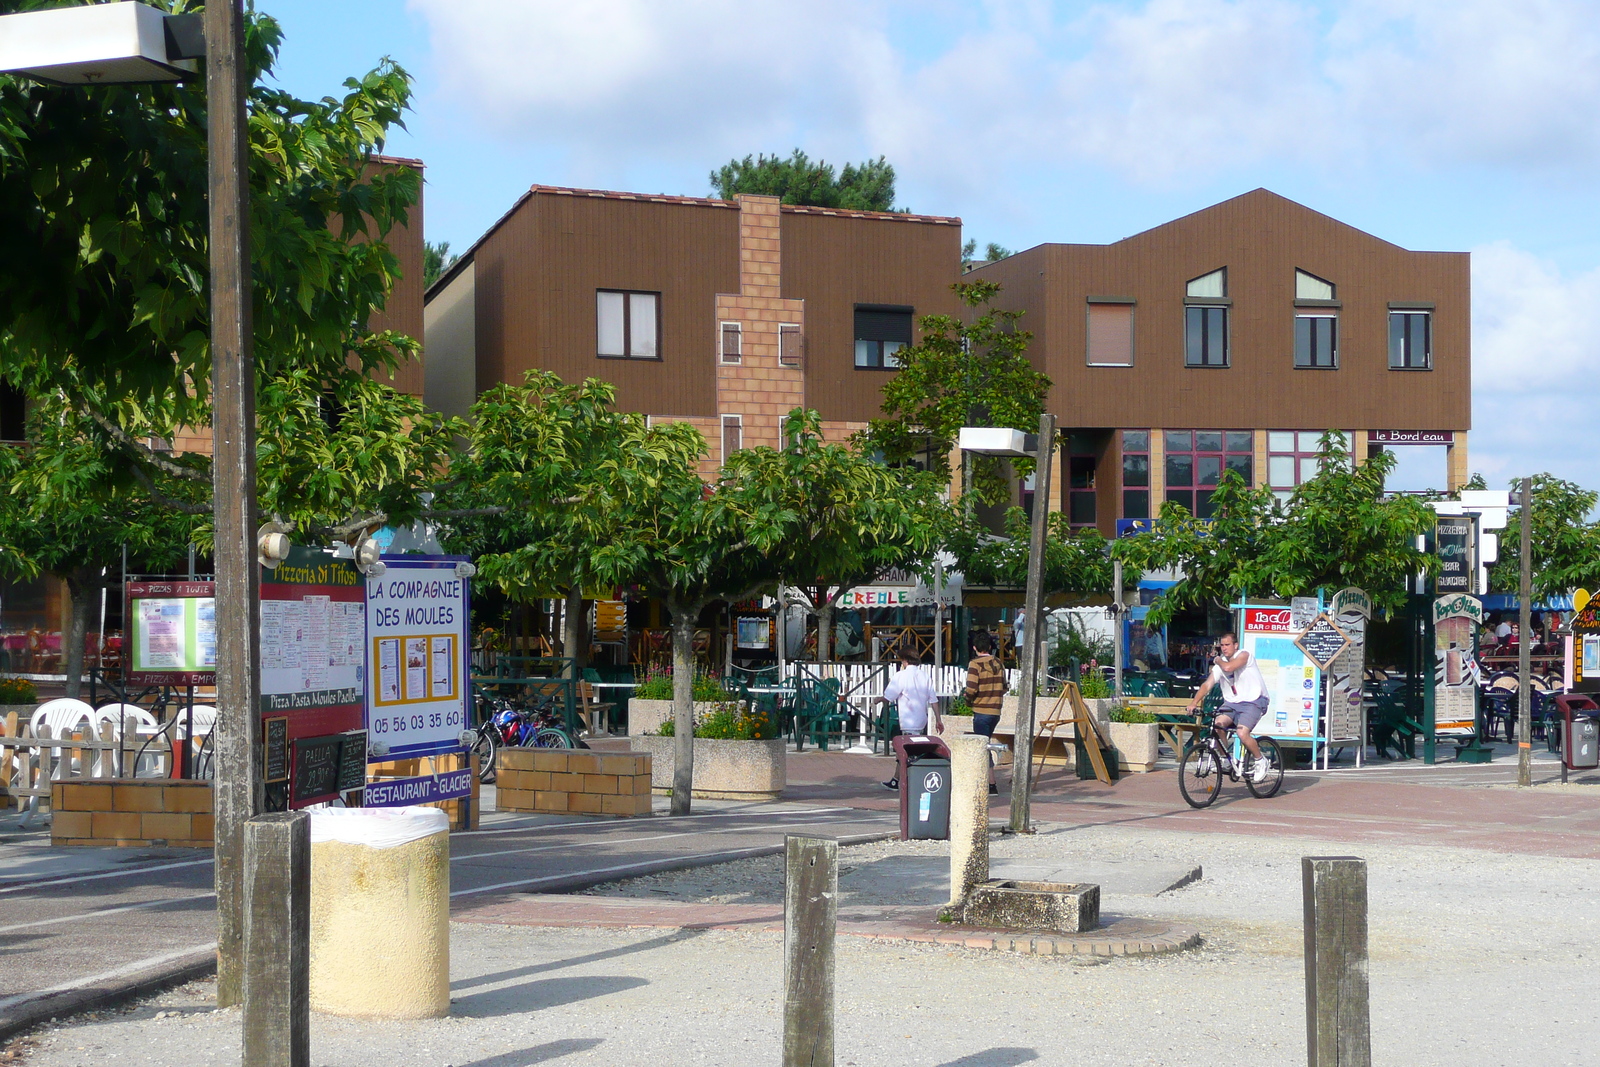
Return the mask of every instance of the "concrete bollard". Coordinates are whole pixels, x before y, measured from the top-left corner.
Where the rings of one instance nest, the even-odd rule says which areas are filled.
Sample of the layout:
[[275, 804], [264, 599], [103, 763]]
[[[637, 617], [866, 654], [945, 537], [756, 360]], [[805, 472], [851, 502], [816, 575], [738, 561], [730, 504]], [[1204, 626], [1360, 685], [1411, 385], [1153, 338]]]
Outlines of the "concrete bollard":
[[974, 886], [989, 879], [988, 737], [970, 734], [950, 738], [951, 755], [950, 839], [951, 843], [951, 908], [960, 906]]
[[1365, 860], [1349, 857], [1303, 857], [1303, 881], [1308, 1067], [1371, 1067], [1368, 968], [1367, 877]]
[[309, 1044], [308, 949], [310, 917], [310, 847], [307, 814], [296, 812], [256, 816], [245, 822], [243, 855], [245, 892], [242, 935], [244, 962], [242, 981], [244, 1067], [310, 1067]]
[[790, 835], [786, 837], [785, 932], [785, 960], [784, 1067], [833, 1067], [835, 1060], [835, 948], [837, 909], [837, 840]]
[[318, 809], [311, 816], [311, 915], [310, 1004], [314, 1010], [335, 1015], [394, 1019], [440, 1017], [449, 1014], [449, 817], [439, 808], [411, 807], [386, 809]]

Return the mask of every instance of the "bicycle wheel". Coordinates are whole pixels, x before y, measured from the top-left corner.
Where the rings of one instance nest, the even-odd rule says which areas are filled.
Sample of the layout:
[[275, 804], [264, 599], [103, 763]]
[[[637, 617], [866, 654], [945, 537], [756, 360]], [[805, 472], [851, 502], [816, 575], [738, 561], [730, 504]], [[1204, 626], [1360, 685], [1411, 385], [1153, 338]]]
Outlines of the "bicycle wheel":
[[1178, 771], [1180, 793], [1190, 806], [1197, 809], [1206, 807], [1213, 803], [1220, 793], [1222, 777], [1209, 746], [1196, 746], [1192, 744], [1185, 749], [1180, 761]]
[[1266, 778], [1258, 784], [1254, 779], [1253, 772], [1255, 760], [1246, 752], [1245, 757], [1246, 766], [1244, 776], [1248, 788], [1252, 795], [1258, 798], [1268, 798], [1276, 794], [1281, 787], [1285, 774], [1281, 751], [1276, 742], [1271, 737], [1260, 737], [1256, 739], [1263, 756], [1269, 763], [1269, 768]]
[[543, 748], [576, 748], [574, 740], [566, 731], [558, 727], [547, 726], [539, 729], [534, 737], [532, 747]]
[[492, 726], [478, 733], [470, 750], [477, 755], [479, 760], [478, 775], [480, 782], [487, 783], [495, 781], [497, 759], [499, 747], [499, 739]]

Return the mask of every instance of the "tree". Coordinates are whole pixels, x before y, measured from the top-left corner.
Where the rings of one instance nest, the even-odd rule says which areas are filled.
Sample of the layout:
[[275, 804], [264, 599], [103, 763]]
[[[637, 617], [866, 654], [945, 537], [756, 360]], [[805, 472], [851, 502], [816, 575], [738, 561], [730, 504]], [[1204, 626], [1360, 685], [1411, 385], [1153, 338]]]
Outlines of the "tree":
[[[1020, 587], [1025, 586], [1031, 549], [1031, 527], [1025, 510], [1014, 506], [1005, 513], [1005, 535], [1000, 537], [972, 518], [964, 518], [947, 537], [945, 545], [968, 584]], [[1110, 594], [1115, 579], [1109, 542], [1095, 529], [1073, 530], [1068, 515], [1058, 512], [1048, 517], [1043, 566], [1043, 589], [1045, 594]], [[1125, 582], [1137, 583], [1139, 574], [1136, 570], [1124, 576]]]
[[1298, 487], [1286, 505], [1280, 505], [1269, 488], [1249, 489], [1236, 472], [1224, 471], [1211, 499], [1212, 517], [1195, 519], [1181, 505], [1165, 502], [1153, 530], [1117, 541], [1112, 551], [1116, 557], [1147, 570], [1169, 568], [1182, 572], [1182, 578], [1158, 597], [1147, 616], [1151, 625], [1166, 625], [1177, 611], [1212, 604], [1227, 608], [1242, 594], [1289, 597], [1354, 585], [1366, 590], [1377, 607], [1391, 612], [1404, 604], [1406, 579], [1419, 572], [1436, 572], [1437, 560], [1415, 547], [1415, 538], [1432, 527], [1434, 512], [1411, 496], [1384, 497], [1383, 484], [1396, 459], [1390, 453], [1379, 453], [1356, 465], [1336, 434], [1322, 438], [1321, 466], [1315, 477]]
[[851, 210], [888, 212], [894, 210], [895, 170], [883, 157], [857, 165], [847, 164], [837, 175], [833, 166], [821, 160], [813, 161], [797, 147], [789, 158], [763, 155], [732, 160], [710, 174], [711, 185], [719, 198], [730, 199], [739, 193], [778, 196], [784, 204], [807, 205]]
[[[947, 484], [950, 478], [949, 457], [962, 426], [1002, 426], [1036, 433], [1051, 382], [1031, 365], [1025, 353], [1033, 335], [1017, 326], [1023, 312], [995, 308], [994, 303], [1002, 288], [995, 282], [957, 282], [951, 287], [962, 303], [977, 315], [969, 322], [957, 316], [935, 315], [921, 318], [922, 340], [899, 351], [900, 370], [883, 388], [882, 419], [872, 420], [862, 440], [892, 464], [906, 464], [921, 457]], [[1004, 462], [993, 457], [978, 457], [964, 477], [962, 490], [989, 504], [1003, 500], [1009, 488]], [[1017, 461], [1018, 471], [1031, 470], [1031, 461]]]
[[[1600, 495], [1545, 472], [1532, 476], [1530, 524], [1532, 587], [1536, 598], [1565, 594], [1577, 588], [1600, 589], [1600, 525], [1590, 521]], [[1515, 594], [1520, 588], [1521, 521], [1520, 516], [1520, 478], [1511, 482], [1513, 505], [1505, 529], [1499, 531], [1498, 560], [1489, 567], [1489, 588]]]
[[429, 288], [460, 259], [460, 255], [450, 254], [450, 242], [424, 242], [424, 289]]
[[567, 599], [565, 649], [580, 674], [588, 640], [582, 629], [585, 589], [631, 582], [637, 559], [629, 555], [612, 520], [626, 503], [648, 495], [654, 485], [692, 471], [705, 444], [697, 431], [684, 423], [650, 427], [642, 415], [614, 411], [615, 386], [594, 378], [571, 386], [549, 371], [529, 371], [521, 386], [499, 385], [485, 392], [474, 405], [466, 449], [453, 463], [438, 501], [445, 514], [457, 511], [446, 532], [446, 544], [477, 557], [480, 582], [496, 585], [512, 599], [526, 603], [548, 596]]
[[850, 588], [870, 582], [888, 568], [914, 569], [934, 554], [950, 514], [933, 477], [910, 468], [892, 469], [872, 460], [856, 447], [822, 441], [820, 415], [797, 407], [786, 416], [782, 448], [752, 448], [735, 452], [726, 468], [736, 480], [772, 487], [772, 502], [789, 514], [793, 533], [783, 541], [777, 568], [783, 580], [801, 593], [797, 603], [818, 620], [817, 659], [829, 659], [835, 605]]
[[984, 259], [980, 261], [976, 258], [977, 254], [977, 243], [975, 239], [970, 239], [962, 246], [962, 272], [966, 273], [978, 266], [999, 261], [1016, 253], [995, 242], [989, 242], [985, 247]]
[[[0, 375], [39, 396], [54, 388], [90, 389], [108, 402], [166, 395], [195, 424], [209, 391], [209, 343], [206, 96], [203, 83], [60, 88], [0, 74], [0, 262], [10, 266], [0, 273]], [[388, 60], [361, 79], [349, 79], [345, 97], [306, 102], [267, 84], [283, 34], [270, 16], [247, 14], [244, 55], [253, 85], [248, 95], [254, 334], [257, 363], [267, 376], [291, 366], [333, 377], [351, 360], [362, 369], [387, 367], [417, 351], [414, 340], [366, 329], [399, 277], [399, 260], [384, 239], [419, 197], [420, 178], [413, 168], [370, 165], [410, 101], [409, 77]], [[59, 6], [56, 0], [0, 0], [0, 12]], [[157, 0], [157, 6], [179, 11], [200, 7], [194, 0]]]

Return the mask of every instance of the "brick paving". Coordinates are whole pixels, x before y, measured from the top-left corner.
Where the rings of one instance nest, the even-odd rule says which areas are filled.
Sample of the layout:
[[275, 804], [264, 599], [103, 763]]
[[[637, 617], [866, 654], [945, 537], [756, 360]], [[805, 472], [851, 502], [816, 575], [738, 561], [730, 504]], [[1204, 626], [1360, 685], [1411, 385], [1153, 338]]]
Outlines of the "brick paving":
[[[836, 929], [839, 934], [882, 941], [906, 941], [1041, 955], [1152, 955], [1182, 950], [1199, 944], [1199, 932], [1188, 926], [1154, 920], [1106, 916], [1104, 924], [1096, 931], [1070, 934], [1031, 933], [942, 924], [924, 907], [879, 907], [855, 911], [841, 908]], [[759, 904], [711, 904], [586, 896], [526, 894], [453, 909], [452, 920], [458, 922], [561, 928], [729, 930], [781, 933], [784, 929], [783, 906]]]

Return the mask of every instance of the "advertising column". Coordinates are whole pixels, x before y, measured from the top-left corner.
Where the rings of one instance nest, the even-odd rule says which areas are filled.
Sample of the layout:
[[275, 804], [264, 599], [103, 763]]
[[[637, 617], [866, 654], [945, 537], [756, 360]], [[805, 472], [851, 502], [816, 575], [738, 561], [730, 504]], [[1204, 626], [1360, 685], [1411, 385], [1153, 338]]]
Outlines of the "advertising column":
[[1469, 734], [1476, 731], [1477, 683], [1477, 636], [1483, 621], [1483, 609], [1480, 601], [1474, 596], [1462, 594], [1436, 598], [1433, 607], [1435, 646], [1435, 729], [1437, 733]]
[[1327, 704], [1328, 734], [1330, 741], [1360, 741], [1356, 748], [1358, 766], [1363, 763], [1366, 738], [1366, 718], [1364, 712], [1363, 693], [1366, 628], [1372, 613], [1372, 600], [1362, 589], [1351, 586], [1335, 594], [1329, 604], [1328, 613], [1350, 642], [1328, 667]]

